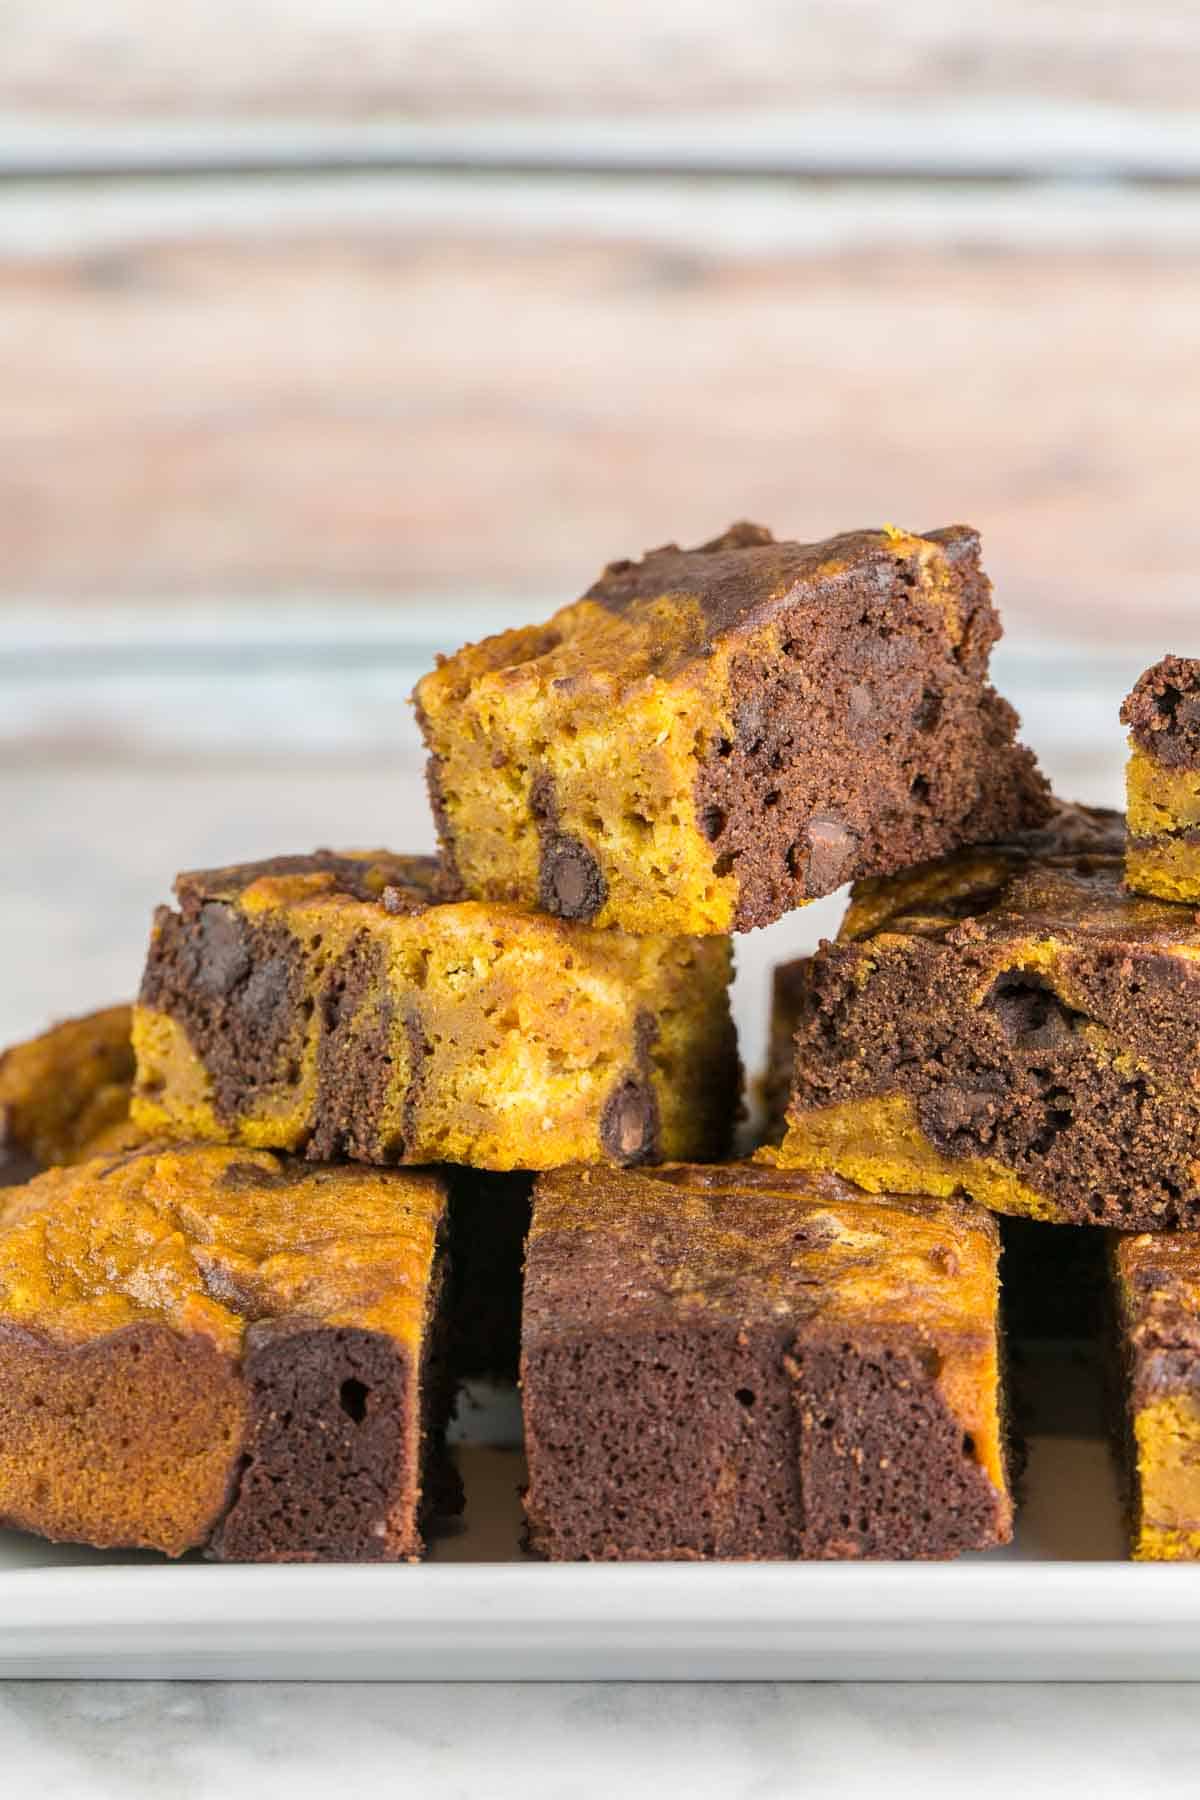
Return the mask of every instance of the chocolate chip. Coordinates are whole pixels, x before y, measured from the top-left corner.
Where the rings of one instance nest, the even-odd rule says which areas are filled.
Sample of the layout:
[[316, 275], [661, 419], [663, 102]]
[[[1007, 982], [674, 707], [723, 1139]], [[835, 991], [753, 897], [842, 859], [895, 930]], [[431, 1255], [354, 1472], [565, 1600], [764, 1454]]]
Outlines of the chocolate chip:
[[600, 1141], [605, 1154], [618, 1164], [629, 1165], [653, 1160], [656, 1153], [659, 1123], [656, 1098], [650, 1086], [630, 1077], [620, 1083], [607, 1102], [600, 1122]]
[[539, 877], [539, 902], [543, 909], [561, 918], [577, 921], [590, 921], [599, 913], [607, 898], [607, 886], [598, 863], [588, 848], [576, 838], [565, 833], [550, 831], [542, 835]]
[[921, 1096], [918, 1102], [919, 1124], [926, 1135], [942, 1153], [961, 1154], [966, 1150], [976, 1149], [987, 1141], [988, 1128], [996, 1116], [996, 1094], [982, 1088], [967, 1088], [948, 1083]]
[[200, 909], [193, 954], [195, 984], [202, 992], [219, 997], [227, 996], [249, 972], [251, 959], [245, 922], [230, 906], [222, 902], [207, 902]]
[[815, 897], [832, 891], [847, 879], [856, 844], [855, 835], [848, 826], [838, 819], [818, 815], [809, 820], [805, 841], [793, 846], [789, 856], [789, 863], [794, 874], [803, 881], [806, 895]]

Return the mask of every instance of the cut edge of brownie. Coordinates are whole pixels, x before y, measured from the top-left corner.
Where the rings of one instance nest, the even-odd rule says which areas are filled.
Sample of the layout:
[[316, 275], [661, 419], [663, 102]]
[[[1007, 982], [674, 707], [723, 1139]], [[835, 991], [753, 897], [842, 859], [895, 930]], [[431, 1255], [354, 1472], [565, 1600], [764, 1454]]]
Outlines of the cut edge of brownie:
[[[19, 1320], [0, 1319], [0, 1422], [6, 1442], [22, 1444], [21, 1465], [32, 1479], [22, 1507], [6, 1480], [6, 1503], [0, 1502], [0, 1525], [29, 1531], [53, 1542], [84, 1542], [99, 1548], [138, 1548], [176, 1557], [204, 1543], [225, 1514], [236, 1478], [242, 1401], [236, 1371], [210, 1339], [198, 1333], [186, 1337], [158, 1320], [140, 1319], [81, 1343], [64, 1342]], [[186, 1497], [159, 1491], [154, 1480], [181, 1465], [189, 1471]], [[89, 1440], [93, 1428], [101, 1434], [98, 1446]]]
[[462, 1510], [462, 1487], [445, 1445], [445, 1430], [453, 1406], [455, 1382], [448, 1345], [448, 1259], [443, 1225], [430, 1278], [420, 1359], [415, 1366], [407, 1352], [385, 1333], [359, 1327], [289, 1319], [262, 1321], [248, 1327], [243, 1364], [249, 1399], [246, 1442], [232, 1499], [207, 1547], [213, 1560], [257, 1562], [419, 1560], [424, 1551], [424, 1532], [435, 1518]]
[[[791, 1329], [709, 1327], [694, 1333], [675, 1327], [607, 1336], [532, 1333], [526, 1340], [522, 1366], [530, 1479], [525, 1498], [530, 1550], [554, 1560], [940, 1559], [1006, 1542], [1011, 1533], [1011, 1503], [974, 1458], [972, 1443], [937, 1386], [937, 1353], [914, 1346], [898, 1347], [847, 1329], [797, 1339]], [[608, 1447], [616, 1443], [626, 1451], [616, 1480]]]
[[[1130, 1267], [1144, 1243], [1156, 1257], [1189, 1257], [1194, 1265], [1200, 1252], [1200, 1235], [1193, 1231], [1180, 1234], [1110, 1233], [1104, 1368], [1109, 1409], [1110, 1437], [1126, 1518], [1131, 1554], [1136, 1561], [1200, 1560], [1200, 1313], [1192, 1297], [1197, 1269], [1181, 1284], [1166, 1267]], [[1184, 1523], [1149, 1518], [1142, 1426], [1155, 1408], [1166, 1412], [1165, 1431], [1159, 1436], [1169, 1456], [1186, 1467], [1196, 1495], [1196, 1515]]]
[[[903, 563], [883, 551], [828, 583], [823, 667], [813, 669], [820, 642], [812, 593], [802, 593], [771, 608], [780, 645], [734, 652], [728, 665], [734, 736], [711, 738], [700, 758], [694, 782], [695, 815], [716, 853], [714, 873], [737, 875], [734, 931], [754, 929], [863, 875], [884, 875], [961, 847], [1038, 825], [1050, 815], [1050, 792], [1031, 751], [1016, 741], [1017, 715], [983, 679], [990, 647], [1001, 632], [988, 580], [980, 566], [978, 534], [964, 526], [928, 535], [943, 551], [960, 603], [958, 642], [947, 643], [943, 624], [914, 611], [899, 631], [889, 610], [923, 594], [916, 556]], [[829, 695], [838, 700], [852, 742], [829, 741]], [[818, 770], [799, 795], [786, 795], [787, 772], [799, 757], [802, 768]], [[898, 728], [893, 715], [897, 685], [910, 689], [907, 716]]]

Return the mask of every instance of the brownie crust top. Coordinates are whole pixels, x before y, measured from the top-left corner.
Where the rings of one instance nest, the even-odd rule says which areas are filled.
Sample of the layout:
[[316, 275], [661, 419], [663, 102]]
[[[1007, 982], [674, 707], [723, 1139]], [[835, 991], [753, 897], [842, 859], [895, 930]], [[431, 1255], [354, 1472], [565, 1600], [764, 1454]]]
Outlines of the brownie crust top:
[[210, 900], [234, 901], [260, 883], [290, 885], [298, 891], [341, 895], [364, 902], [379, 901], [391, 912], [411, 914], [459, 898], [458, 891], [438, 857], [396, 854], [385, 850], [342, 852], [320, 849], [310, 853], [285, 855], [241, 865], [180, 873], [173, 888], [185, 911]]
[[[831, 586], [848, 582], [871, 594], [885, 594], [897, 581], [897, 565], [912, 557], [964, 564], [978, 561], [979, 537], [972, 527], [957, 525], [919, 535], [891, 528], [851, 531], [814, 543], [775, 539], [766, 527], [743, 521], [702, 546], [687, 551], [672, 543], [647, 552], [641, 559], [611, 563], [583, 597], [627, 618], [633, 610], [669, 596], [684, 604], [703, 624], [696, 650], [706, 652], [722, 636], [752, 632], [804, 598], [807, 589], [815, 606]], [[947, 629], [955, 642], [961, 637], [968, 621], [957, 615], [957, 603], [947, 591]], [[988, 644], [999, 634], [998, 622], [990, 631]]]
[[1164, 767], [1200, 769], [1200, 659], [1168, 655], [1142, 674], [1123, 704], [1120, 715], [1134, 743]]
[[527, 1254], [527, 1330], [553, 1330], [560, 1319], [575, 1329], [637, 1317], [649, 1328], [680, 1316], [748, 1324], [817, 1319], [832, 1326], [910, 1326], [918, 1334], [975, 1336], [993, 1313], [998, 1232], [993, 1219], [968, 1201], [868, 1195], [834, 1175], [779, 1171], [755, 1163], [723, 1166], [671, 1165], [650, 1171], [564, 1169], [541, 1176], [536, 1185], [533, 1223]]
[[433, 1175], [359, 1168], [317, 1168], [270, 1153], [213, 1147], [150, 1147], [113, 1158], [99, 1157], [72, 1169], [53, 1169], [0, 1199], [0, 1326], [19, 1326], [57, 1343], [78, 1343], [151, 1321], [187, 1335], [200, 1334], [229, 1355], [238, 1355], [246, 1327], [284, 1318], [380, 1331], [414, 1351], [424, 1335], [428, 1278], [444, 1208], [443, 1186]]

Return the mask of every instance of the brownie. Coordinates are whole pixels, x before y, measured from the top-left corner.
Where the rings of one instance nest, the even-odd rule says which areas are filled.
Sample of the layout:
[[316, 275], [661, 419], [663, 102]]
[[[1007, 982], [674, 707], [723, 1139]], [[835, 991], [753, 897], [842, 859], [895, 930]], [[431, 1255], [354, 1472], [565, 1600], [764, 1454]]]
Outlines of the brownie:
[[503, 632], [442, 661], [416, 688], [416, 704], [428, 747], [430, 791], [445, 855], [470, 893], [634, 932], [724, 933], [758, 926], [857, 877], [885, 872], [1038, 822], [1046, 810], [1046, 789], [1029, 753], [1015, 742], [1016, 716], [986, 683], [989, 654], [1000, 628], [974, 530], [958, 525], [920, 537], [891, 528], [847, 533], [816, 544], [777, 541], [762, 527], [742, 523], [696, 550], [670, 545], [609, 567], [584, 597], [539, 626]]
[[870, 1189], [946, 1194], [960, 1189], [996, 1210], [1052, 1221], [1164, 1230], [1200, 1221], [1200, 925], [1191, 910], [1130, 895], [1123, 885], [1123, 825], [1119, 815], [1063, 807], [1055, 827], [870, 885], [855, 896], [838, 942], [823, 944], [804, 967], [788, 1131], [778, 1156], [785, 1166], [834, 1170]]
[[47, 1166], [72, 1164], [101, 1150], [119, 1147], [134, 1141], [128, 1113], [135, 1065], [131, 1041], [131, 1008], [121, 1005], [59, 1023], [41, 1035], [0, 1052], [0, 1188], [22, 1183]]
[[531, 1211], [533, 1176], [528, 1172], [490, 1173], [447, 1166], [452, 1277], [452, 1344], [455, 1375], [461, 1380], [482, 1378], [513, 1383], [518, 1374], [523, 1258]]
[[1143, 674], [1122, 706], [1121, 717], [1129, 729], [1130, 758], [1127, 767], [1128, 839], [1126, 853], [1126, 878], [1131, 890], [1195, 906], [1200, 902], [1200, 660], [1168, 655]]
[[[1096, 1227], [1049, 1227], [1034, 1219], [1010, 1215], [999, 1218], [1002, 1249], [1002, 1312], [1008, 1341], [1089, 1339], [1093, 1335], [1105, 1276], [1105, 1231]], [[768, 1063], [762, 1086], [765, 1115], [762, 1142], [777, 1146], [786, 1131], [786, 1111], [791, 1092], [796, 1034], [805, 987], [807, 958], [798, 958], [776, 967], [773, 974]]]
[[1194, 1560], [1200, 1557], [1200, 1231], [1114, 1236], [1111, 1259], [1115, 1354], [1118, 1401], [1117, 1438], [1127, 1482], [1132, 1554], [1140, 1560]]
[[733, 964], [728, 941], [602, 932], [504, 905], [445, 900], [434, 860], [370, 853], [277, 859], [271, 864], [182, 875], [176, 885], [180, 909], [158, 911], [134, 1025], [138, 1070], [132, 1117], [146, 1133], [276, 1148], [327, 1161], [345, 1158], [374, 1163], [455, 1163], [493, 1170], [530, 1169], [607, 1159], [620, 1163], [725, 1153], [738, 1105], [741, 1082], [727, 992]]
[[522, 1382], [529, 1481], [525, 1502], [530, 1548], [552, 1559], [942, 1558], [1008, 1541], [1012, 1514], [1005, 1455], [997, 1314], [999, 1238], [994, 1219], [968, 1202], [871, 1197], [832, 1176], [805, 1176], [744, 1164], [645, 1171], [560, 1170], [538, 1178], [527, 1256], [522, 1349]]
[[158, 1549], [174, 1556], [198, 1546], [224, 1561], [412, 1560], [421, 1554], [423, 1520], [457, 1498], [441, 1444], [451, 1393], [444, 1335], [444, 1186], [432, 1174], [316, 1167], [263, 1152], [194, 1146], [170, 1151], [144, 1149], [48, 1172], [9, 1196], [0, 1223], [0, 1521], [58, 1540]]
[[[1105, 1271], [1105, 1233], [1102, 1229], [1049, 1227], [1033, 1218], [1001, 1215], [1001, 1312], [1009, 1345], [1044, 1341], [1087, 1340], [1093, 1335]], [[767, 1069], [762, 1084], [764, 1114], [762, 1143], [777, 1146], [785, 1134], [795, 1055], [794, 1043], [805, 987], [807, 958], [797, 958], [774, 969]]]

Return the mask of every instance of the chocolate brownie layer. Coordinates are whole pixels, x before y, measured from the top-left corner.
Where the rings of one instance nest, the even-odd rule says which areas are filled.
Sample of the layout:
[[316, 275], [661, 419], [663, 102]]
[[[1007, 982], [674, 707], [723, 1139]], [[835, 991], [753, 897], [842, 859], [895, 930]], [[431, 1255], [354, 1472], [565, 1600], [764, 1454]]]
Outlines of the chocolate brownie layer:
[[556, 1559], [863, 1557], [941, 1557], [1007, 1540], [1011, 1517], [1002, 1434], [997, 1325], [997, 1233], [987, 1215], [959, 1202], [874, 1200], [835, 1178], [773, 1174], [752, 1164], [720, 1168], [675, 1167], [653, 1172], [561, 1170], [538, 1179], [527, 1256], [521, 1369], [529, 1477], [526, 1505], [531, 1548]]
[[891, 529], [851, 533], [816, 544], [777, 542], [761, 526], [741, 525], [694, 551], [669, 546], [609, 567], [586, 595], [542, 627], [507, 632], [444, 661], [416, 690], [444, 849], [469, 892], [637, 932], [668, 929], [697, 934], [749, 929], [864, 874], [890, 871], [958, 846], [1036, 823], [1046, 814], [1046, 790], [1029, 754], [1014, 743], [1015, 716], [986, 683], [988, 654], [1000, 630], [974, 531], [958, 526], [919, 537]]
[[600, 933], [505, 906], [437, 902], [437, 871], [429, 859], [321, 856], [278, 860], [265, 875], [255, 868], [180, 877], [178, 911], [159, 910], [133, 1029], [139, 1062], [134, 1119], [147, 1133], [303, 1151], [312, 1159], [414, 1164], [443, 1162], [504, 1171], [606, 1159], [631, 1164], [684, 1153], [721, 1154], [727, 1148], [741, 1090], [728, 999], [731, 957], [727, 941]]
[[803, 969], [793, 1093], [780, 1159], [787, 1167], [832, 1168], [872, 1189], [949, 1193], [960, 1188], [995, 1209], [1065, 1222], [1170, 1228], [1200, 1219], [1200, 928], [1191, 912], [1127, 895], [1120, 858], [1118, 817], [1067, 811], [1058, 835], [976, 851], [871, 887], [852, 906], [839, 942], [824, 944]]
[[1168, 656], [1142, 676], [1122, 707], [1121, 719], [1130, 727], [1130, 757], [1127, 769], [1128, 842], [1126, 853], [1126, 880], [1134, 891], [1190, 905], [1200, 903], [1200, 660]]
[[0, 1221], [0, 1520], [52, 1537], [180, 1552], [198, 1546], [226, 1560], [413, 1559], [433, 1501], [453, 1502], [453, 1482], [444, 1475], [443, 1431], [451, 1397], [444, 1333], [444, 1187], [430, 1175], [316, 1168], [261, 1153], [194, 1147], [177, 1151], [141, 1150], [48, 1172], [11, 1197]]
[[1142, 675], [1121, 707], [1121, 721], [1129, 727], [1132, 743], [1166, 767], [1200, 769], [1200, 660], [1168, 655]]

